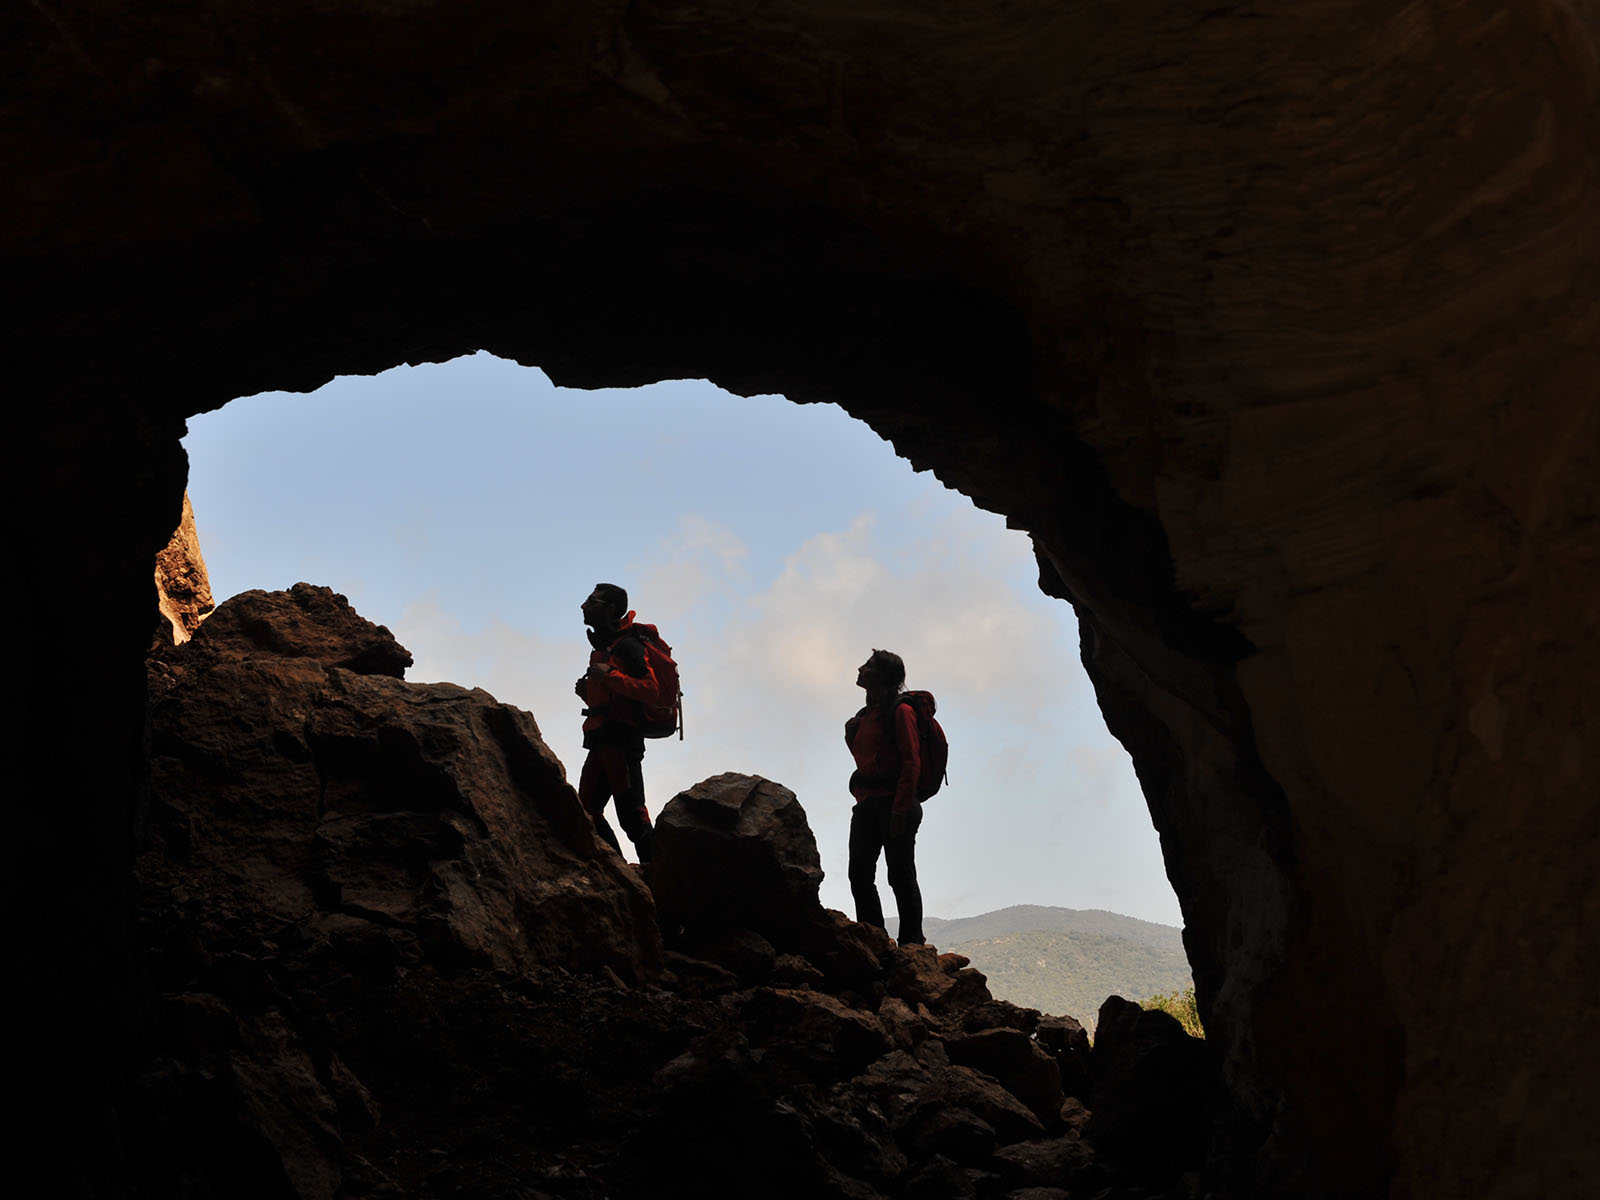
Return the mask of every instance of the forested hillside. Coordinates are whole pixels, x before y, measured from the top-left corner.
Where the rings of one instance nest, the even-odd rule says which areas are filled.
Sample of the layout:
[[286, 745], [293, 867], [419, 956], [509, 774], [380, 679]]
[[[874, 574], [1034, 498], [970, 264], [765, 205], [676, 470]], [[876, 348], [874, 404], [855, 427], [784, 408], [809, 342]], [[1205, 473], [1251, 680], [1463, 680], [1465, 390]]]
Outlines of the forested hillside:
[[925, 933], [940, 950], [964, 954], [987, 976], [992, 995], [1055, 1015], [1071, 1015], [1091, 1029], [1101, 1003], [1112, 994], [1136, 1001], [1193, 985], [1178, 929], [1107, 912], [1036, 906], [1018, 906], [973, 917], [953, 920], [925, 918]]

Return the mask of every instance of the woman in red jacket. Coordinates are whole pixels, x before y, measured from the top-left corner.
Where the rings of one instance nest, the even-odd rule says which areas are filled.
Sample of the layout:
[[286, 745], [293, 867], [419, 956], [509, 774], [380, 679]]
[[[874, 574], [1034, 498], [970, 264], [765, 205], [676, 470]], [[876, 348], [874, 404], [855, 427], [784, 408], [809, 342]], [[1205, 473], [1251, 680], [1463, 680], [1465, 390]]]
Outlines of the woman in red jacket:
[[874, 879], [880, 850], [886, 858], [888, 880], [899, 910], [899, 943], [922, 944], [922, 901], [914, 859], [916, 833], [922, 814], [916, 790], [921, 768], [917, 719], [913, 708], [898, 699], [904, 690], [905, 666], [899, 655], [876, 648], [858, 670], [857, 685], [866, 691], [866, 704], [845, 724], [845, 739], [857, 765], [849, 783], [855, 802], [850, 831], [848, 875], [859, 921], [885, 928], [881, 903]]

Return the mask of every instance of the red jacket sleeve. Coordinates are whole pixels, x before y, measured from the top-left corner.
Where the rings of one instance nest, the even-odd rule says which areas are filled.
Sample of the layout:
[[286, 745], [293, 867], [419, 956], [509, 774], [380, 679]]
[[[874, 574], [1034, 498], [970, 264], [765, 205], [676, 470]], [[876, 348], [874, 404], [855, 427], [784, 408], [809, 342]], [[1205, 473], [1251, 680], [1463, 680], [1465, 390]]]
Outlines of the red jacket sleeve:
[[624, 668], [613, 648], [611, 652], [598, 649], [591, 653], [591, 668], [598, 666], [605, 670], [602, 678], [590, 676], [587, 680], [587, 702], [592, 709], [608, 709], [614, 698], [646, 703], [660, 703], [660, 684], [646, 657], [643, 661], [643, 674], [631, 675]]
[[895, 706], [894, 735], [900, 759], [900, 769], [892, 809], [893, 813], [908, 813], [917, 801], [917, 787], [921, 771], [919, 738], [916, 714], [909, 703], [902, 703]]
[[631, 676], [616, 667], [614, 662], [610, 665], [604, 681], [605, 686], [614, 695], [627, 699], [647, 703], [657, 703], [660, 699], [660, 686], [652, 669], [647, 664], [644, 676]]

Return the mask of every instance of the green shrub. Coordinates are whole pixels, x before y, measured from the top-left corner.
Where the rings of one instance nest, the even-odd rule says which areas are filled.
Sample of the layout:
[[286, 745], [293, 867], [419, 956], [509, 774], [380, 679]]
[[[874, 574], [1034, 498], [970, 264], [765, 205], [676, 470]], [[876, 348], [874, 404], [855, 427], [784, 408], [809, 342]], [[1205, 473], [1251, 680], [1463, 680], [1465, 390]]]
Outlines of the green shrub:
[[1191, 986], [1169, 993], [1159, 993], [1142, 1001], [1141, 1005], [1144, 1009], [1165, 1011], [1176, 1018], [1188, 1034], [1197, 1038], [1204, 1038], [1204, 1031], [1197, 1007], [1195, 989]]

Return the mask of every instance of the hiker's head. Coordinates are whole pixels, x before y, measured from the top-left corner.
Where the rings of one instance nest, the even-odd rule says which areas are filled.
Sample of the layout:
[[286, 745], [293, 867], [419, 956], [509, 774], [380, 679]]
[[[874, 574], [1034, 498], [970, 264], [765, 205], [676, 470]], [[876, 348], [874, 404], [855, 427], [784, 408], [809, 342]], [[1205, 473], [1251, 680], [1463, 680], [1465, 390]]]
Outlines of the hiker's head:
[[903, 661], [899, 655], [885, 650], [874, 649], [858, 670], [857, 686], [864, 688], [870, 694], [885, 693], [894, 694], [904, 687], [905, 669]]
[[581, 609], [585, 624], [596, 629], [616, 624], [628, 612], [628, 597], [625, 589], [617, 585], [599, 582], [582, 604]]

